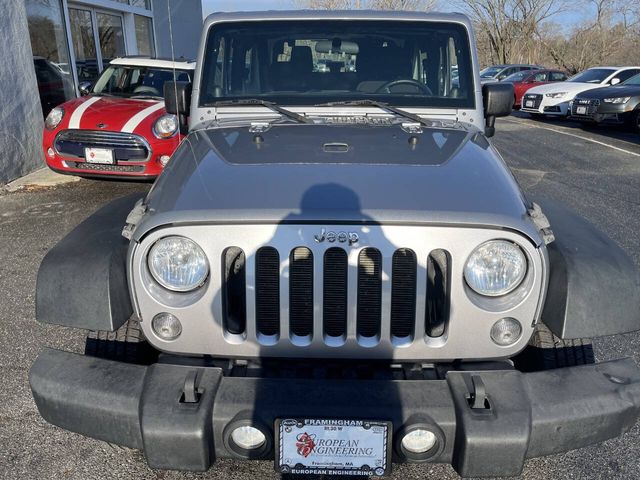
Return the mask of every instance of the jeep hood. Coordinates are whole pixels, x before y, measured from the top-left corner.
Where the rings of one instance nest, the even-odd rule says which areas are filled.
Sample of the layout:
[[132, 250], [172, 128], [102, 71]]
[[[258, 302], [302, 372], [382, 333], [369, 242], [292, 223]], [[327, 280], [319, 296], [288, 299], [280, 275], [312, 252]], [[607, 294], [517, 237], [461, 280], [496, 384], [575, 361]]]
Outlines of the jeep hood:
[[424, 128], [419, 133], [406, 131], [398, 124], [383, 126], [368, 126], [313, 124], [277, 124], [262, 133], [252, 132], [248, 126], [220, 127], [191, 133], [181, 145], [147, 196], [147, 213], [133, 235], [138, 239], [150, 230], [163, 225], [182, 223], [316, 223], [447, 224], [500, 227], [520, 231], [539, 244], [539, 234], [528, 217], [524, 199], [514, 178], [498, 154], [482, 134], [464, 129]]

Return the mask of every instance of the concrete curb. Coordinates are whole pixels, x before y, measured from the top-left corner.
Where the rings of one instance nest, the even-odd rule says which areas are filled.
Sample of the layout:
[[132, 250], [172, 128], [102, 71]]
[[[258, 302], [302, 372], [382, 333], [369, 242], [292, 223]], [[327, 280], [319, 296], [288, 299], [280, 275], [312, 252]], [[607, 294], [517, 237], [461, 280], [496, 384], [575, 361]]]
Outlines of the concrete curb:
[[7, 192], [12, 193], [30, 187], [37, 187], [50, 188], [65, 184], [79, 181], [81, 177], [59, 174], [46, 167], [44, 167], [11, 182], [5, 185], [4, 188]]

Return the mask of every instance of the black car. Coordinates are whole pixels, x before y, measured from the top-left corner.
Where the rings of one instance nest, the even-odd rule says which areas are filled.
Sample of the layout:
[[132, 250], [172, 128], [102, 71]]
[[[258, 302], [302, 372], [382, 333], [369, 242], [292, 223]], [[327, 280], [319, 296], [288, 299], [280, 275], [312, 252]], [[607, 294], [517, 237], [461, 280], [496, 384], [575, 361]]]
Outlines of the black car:
[[640, 74], [632, 77], [619, 85], [605, 87], [586, 91], [576, 96], [570, 106], [570, 114], [572, 118], [585, 123], [601, 123], [606, 122], [626, 124], [636, 132], [640, 132]]

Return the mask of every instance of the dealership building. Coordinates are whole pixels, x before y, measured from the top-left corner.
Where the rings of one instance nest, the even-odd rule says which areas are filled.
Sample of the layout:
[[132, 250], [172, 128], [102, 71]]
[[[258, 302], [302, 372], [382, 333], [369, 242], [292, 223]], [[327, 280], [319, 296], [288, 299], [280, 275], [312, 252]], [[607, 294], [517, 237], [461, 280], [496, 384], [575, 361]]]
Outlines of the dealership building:
[[41, 146], [43, 119], [51, 108], [77, 95], [79, 83], [94, 81], [112, 58], [128, 55], [152, 55], [160, 57], [195, 58], [203, 24], [202, 2], [198, 0], [6, 0], [2, 2], [0, 26], [5, 42], [0, 52], [0, 86], [0, 146], [2, 153], [0, 160], [0, 186], [42, 166], [44, 162]]

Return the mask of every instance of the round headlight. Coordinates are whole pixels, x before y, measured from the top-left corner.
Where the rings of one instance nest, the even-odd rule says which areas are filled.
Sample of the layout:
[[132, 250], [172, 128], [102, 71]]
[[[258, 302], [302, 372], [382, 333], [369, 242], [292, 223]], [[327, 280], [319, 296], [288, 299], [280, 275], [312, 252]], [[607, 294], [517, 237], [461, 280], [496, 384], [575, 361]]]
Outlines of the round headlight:
[[494, 240], [485, 243], [476, 248], [465, 263], [464, 276], [467, 283], [475, 292], [485, 296], [498, 296], [507, 294], [519, 286], [525, 277], [527, 270], [527, 263], [526, 258], [521, 248], [511, 242], [503, 240]]
[[154, 279], [162, 286], [172, 291], [183, 292], [191, 291], [203, 284], [207, 277], [209, 270], [209, 265], [204, 251], [193, 241], [187, 238], [178, 236], [170, 236], [158, 240], [151, 249], [148, 256], [148, 267]]
[[153, 131], [155, 136], [162, 139], [171, 137], [177, 132], [179, 125], [177, 116], [172, 114], [165, 114], [157, 119], [153, 127]]
[[56, 128], [64, 117], [64, 109], [61, 107], [54, 107], [49, 113], [46, 118], [45, 122], [45, 126], [48, 130], [52, 130]]

